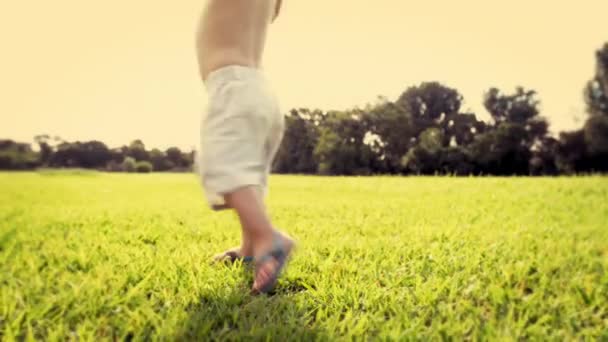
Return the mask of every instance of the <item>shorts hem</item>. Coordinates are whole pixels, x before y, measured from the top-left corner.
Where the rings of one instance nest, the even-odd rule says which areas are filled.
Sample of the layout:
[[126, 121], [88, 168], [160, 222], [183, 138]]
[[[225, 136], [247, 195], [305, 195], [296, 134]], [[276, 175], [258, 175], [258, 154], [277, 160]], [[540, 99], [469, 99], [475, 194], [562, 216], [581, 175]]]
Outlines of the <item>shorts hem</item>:
[[[256, 175], [236, 177], [225, 176], [212, 181], [204, 180], [204, 189], [209, 206], [215, 211], [230, 209], [230, 207], [225, 203], [224, 196], [235, 192], [243, 188], [250, 187], [257, 187], [260, 191], [261, 194], [266, 193], [263, 183], [259, 180], [260, 176]], [[217, 183], [221, 185], [212, 185]]]

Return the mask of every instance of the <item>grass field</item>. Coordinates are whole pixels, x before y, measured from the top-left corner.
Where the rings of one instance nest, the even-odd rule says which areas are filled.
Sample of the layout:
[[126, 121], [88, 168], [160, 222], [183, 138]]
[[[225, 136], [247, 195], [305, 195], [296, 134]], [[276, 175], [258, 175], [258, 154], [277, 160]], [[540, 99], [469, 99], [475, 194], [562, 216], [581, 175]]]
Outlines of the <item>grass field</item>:
[[44, 172], [40, 173], [0, 173], [0, 335], [3, 340], [30, 338], [44, 340], [154, 339], [187, 340], [256, 338], [277, 340], [348, 339], [357, 336], [385, 340], [420, 339], [608, 339], [608, 178], [596, 177], [578, 178], [330, 178], [279, 176], [272, 178], [269, 202], [275, 223], [299, 240], [299, 248], [273, 296], [252, 297], [247, 293], [253, 279], [248, 269], [240, 266], [212, 266], [207, 263], [213, 254], [238, 243], [239, 225], [232, 213], [213, 213], [205, 207], [197, 180], [193, 175], [160, 174], [134, 175], [75, 172]]

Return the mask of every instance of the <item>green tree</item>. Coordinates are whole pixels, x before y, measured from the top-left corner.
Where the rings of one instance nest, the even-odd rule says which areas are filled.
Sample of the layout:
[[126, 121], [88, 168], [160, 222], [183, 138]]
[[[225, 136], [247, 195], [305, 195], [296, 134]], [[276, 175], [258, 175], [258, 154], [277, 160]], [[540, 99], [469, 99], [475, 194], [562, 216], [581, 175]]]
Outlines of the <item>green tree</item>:
[[587, 120], [583, 129], [585, 140], [587, 144], [587, 151], [593, 156], [608, 156], [608, 116], [593, 115]]
[[123, 162], [122, 165], [122, 169], [126, 172], [135, 172], [137, 167], [137, 163], [135, 159], [132, 157], [126, 157]]
[[150, 157], [148, 152], [145, 147], [144, 143], [140, 140], [139, 139], [132, 141], [128, 147], [126, 148], [125, 155], [126, 156], [134, 158], [137, 161], [149, 161]]
[[42, 165], [47, 165], [51, 158], [53, 153], [53, 149], [50, 143], [51, 137], [45, 133], [41, 135], [36, 135], [34, 138], [35, 142], [38, 144], [40, 152], [39, 155], [39, 163]]
[[352, 111], [348, 112], [330, 112], [320, 129], [320, 134], [318, 143], [314, 151], [315, 158], [319, 161], [318, 172], [322, 174], [337, 175], [360, 175], [369, 174], [374, 167], [376, 155], [369, 144], [365, 142], [368, 131], [362, 117], [362, 112], [358, 111]]
[[593, 116], [608, 116], [608, 42], [604, 44], [603, 48], [596, 52], [596, 69], [595, 76], [588, 83], [585, 89], [585, 99], [588, 113]]
[[557, 152], [556, 163], [561, 173], [568, 174], [589, 170], [591, 165], [590, 165], [586, 150], [586, 146], [584, 134], [583, 130], [575, 130], [577, 131], [561, 132], [559, 136], [559, 142]]
[[560, 138], [557, 158], [560, 171], [567, 173], [598, 171], [608, 171], [608, 42], [596, 54], [596, 69], [595, 74], [584, 89], [584, 96], [586, 104], [586, 109], [589, 116], [582, 129], [560, 134]]
[[[381, 156], [386, 158], [387, 167], [390, 173], [401, 172], [426, 173], [453, 173], [462, 174], [469, 173], [472, 167], [467, 147], [474, 139], [476, 135], [484, 132], [486, 125], [473, 114], [460, 112], [463, 99], [462, 95], [455, 89], [448, 87], [437, 82], [427, 82], [405, 90], [394, 104], [386, 101], [369, 112], [370, 130], [380, 136], [382, 144], [381, 149]], [[431, 151], [422, 145], [427, 143], [431, 136], [433, 141], [438, 145]]]
[[319, 162], [315, 159], [314, 152], [319, 140], [320, 128], [324, 123], [327, 114], [319, 110], [312, 110], [305, 108], [299, 109], [292, 109], [285, 118], [285, 130], [282, 142], [274, 161], [273, 168], [274, 172], [283, 173], [310, 174], [317, 172]]
[[93, 141], [81, 142], [78, 141], [74, 142], [64, 142], [59, 145], [49, 161], [49, 165], [55, 167], [70, 167], [93, 168], [105, 168], [107, 162], [112, 159], [112, 153], [105, 144], [99, 141]]
[[493, 125], [486, 127], [485, 133], [478, 136], [471, 145], [471, 155], [477, 166], [477, 173], [505, 175], [520, 174], [529, 174], [534, 148], [540, 145], [547, 136], [548, 124], [546, 120], [539, 115], [539, 106], [540, 102], [535, 91], [518, 87], [513, 94], [504, 94], [494, 87], [484, 94], [484, 106], [493, 118]]
[[472, 175], [475, 171], [475, 167], [469, 150], [467, 146], [451, 146], [442, 149], [440, 157], [441, 173], [445, 174], [462, 175]]
[[533, 175], [556, 175], [559, 173], [558, 162], [559, 140], [549, 136], [545, 136], [541, 141], [541, 143], [533, 147], [530, 163], [530, 173]]
[[407, 154], [403, 157], [402, 162], [403, 167], [408, 171], [417, 174], [432, 174], [441, 171], [441, 155], [443, 147], [443, 133], [439, 128], [431, 127], [420, 133], [419, 142], [416, 146], [409, 150]]
[[371, 148], [378, 156], [378, 163], [373, 172], [382, 173], [401, 173], [403, 169], [401, 161], [413, 144], [417, 135], [417, 131], [412, 119], [408, 112], [403, 107], [384, 98], [380, 98], [378, 103], [374, 105], [368, 105], [364, 111], [363, 118], [367, 132], [369, 132], [369, 143]]
[[165, 151], [167, 160], [174, 166], [172, 167], [182, 167], [186, 166], [187, 162], [184, 160], [184, 156], [182, 152], [179, 148], [175, 147], [170, 147]]
[[0, 169], [13, 170], [24, 170], [33, 169], [39, 166], [39, 156], [31, 148], [30, 144], [16, 142], [12, 140], [0, 140]]
[[590, 115], [583, 128], [587, 154], [590, 159], [589, 163], [591, 171], [608, 171], [608, 43], [606, 43], [603, 48], [596, 52], [596, 73], [593, 79], [589, 82], [585, 92], [586, 96], [587, 110]]
[[416, 130], [413, 135], [417, 136], [428, 128], [440, 126], [448, 121], [448, 119], [458, 113], [462, 104], [463, 98], [461, 94], [456, 90], [445, 86], [437, 82], [427, 82], [417, 86], [408, 88], [399, 98], [396, 103], [408, 114]]
[[144, 161], [140, 161], [136, 163], [135, 167], [135, 171], [139, 173], [149, 173], [153, 171], [153, 166], [150, 162]]
[[[408, 145], [407, 158], [400, 158], [401, 164], [408, 172], [423, 173], [443, 173], [468, 174], [472, 171], [471, 157], [467, 146], [472, 143], [477, 135], [482, 134], [486, 129], [486, 124], [476, 118], [475, 114], [461, 112], [463, 97], [457, 90], [436, 82], [427, 82], [415, 87], [408, 88], [400, 97], [397, 102], [398, 106], [403, 109], [410, 122]], [[436, 146], [431, 150], [424, 146], [432, 138]], [[430, 165], [424, 166], [425, 162]], [[423, 138], [426, 142], [422, 143]]]
[[158, 149], [152, 149], [149, 153], [150, 161], [153, 166], [153, 171], [166, 171], [172, 169], [174, 165], [167, 157], [165, 153]]

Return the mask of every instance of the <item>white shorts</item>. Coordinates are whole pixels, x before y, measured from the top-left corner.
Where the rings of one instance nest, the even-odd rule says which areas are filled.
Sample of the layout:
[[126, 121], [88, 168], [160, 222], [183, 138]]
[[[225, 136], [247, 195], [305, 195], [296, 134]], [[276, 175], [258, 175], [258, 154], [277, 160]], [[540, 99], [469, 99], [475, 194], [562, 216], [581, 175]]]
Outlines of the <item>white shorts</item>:
[[258, 69], [239, 66], [227, 66], [212, 72], [207, 78], [206, 83], [209, 99], [207, 115], [202, 119], [200, 149], [198, 156], [198, 167], [205, 195], [211, 208], [218, 210], [227, 208], [223, 196], [246, 186], [256, 186], [264, 197], [267, 192], [267, 180], [271, 170], [272, 162], [282, 140], [284, 129], [284, 119], [276, 99], [266, 79]]

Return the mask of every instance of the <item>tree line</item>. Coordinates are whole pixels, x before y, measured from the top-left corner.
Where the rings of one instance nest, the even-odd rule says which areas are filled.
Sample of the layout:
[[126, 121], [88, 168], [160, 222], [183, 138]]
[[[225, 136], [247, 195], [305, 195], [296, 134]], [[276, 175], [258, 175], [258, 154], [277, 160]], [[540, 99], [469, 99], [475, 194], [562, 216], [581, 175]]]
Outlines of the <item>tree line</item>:
[[534, 91], [520, 87], [509, 93], [492, 87], [483, 95], [483, 105], [491, 116], [491, 122], [480, 121], [475, 114], [462, 110], [463, 97], [457, 90], [435, 82], [428, 82], [406, 89], [395, 102], [381, 97], [376, 104], [344, 111], [326, 111], [303, 108], [291, 110], [286, 119], [287, 129], [274, 169], [280, 173], [324, 174], [331, 175], [406, 174], [499, 175], [549, 175], [600, 172], [608, 172], [608, 42], [596, 54], [596, 73], [583, 90], [588, 117], [582, 129], [561, 133], [556, 138], [549, 134], [549, 122], [540, 113], [538, 94]]
[[[462, 109], [463, 97], [457, 90], [436, 82], [427, 82], [407, 88], [394, 102], [382, 97], [374, 104], [342, 111], [327, 111], [306, 108], [292, 109], [286, 116], [286, 129], [283, 142], [275, 160], [274, 171], [280, 173], [336, 175], [405, 174], [500, 175], [552, 175], [608, 171], [608, 42], [596, 54], [596, 72], [583, 90], [587, 115], [583, 128], [561, 133], [556, 137], [549, 135], [549, 122], [541, 115], [538, 94], [533, 90], [519, 87], [510, 93], [496, 88], [489, 88], [483, 96], [483, 105], [492, 118], [490, 122], [481, 121], [475, 114]], [[30, 144], [0, 139], [0, 169], [31, 169], [39, 167], [73, 167], [132, 172], [169, 171], [191, 171], [194, 160], [194, 151], [186, 152], [174, 147], [162, 151], [158, 149], [147, 150], [141, 140], [135, 140], [130, 145], [111, 149], [100, 141], [67, 142], [44, 135], [35, 137], [37, 148], [35, 152]]]
[[71, 142], [65, 141], [58, 137], [51, 137], [47, 135], [39, 135], [34, 138], [37, 146], [36, 152], [29, 143], [21, 143], [10, 140], [0, 140], [0, 169], [17, 170], [27, 170], [41, 167], [60, 168], [81, 168], [102, 170], [114, 172], [140, 172], [165, 171], [190, 171], [192, 167], [195, 152], [185, 152], [176, 147], [171, 147], [165, 150], [155, 149], [147, 150], [142, 140], [135, 140], [128, 145], [117, 148], [110, 148], [102, 142], [98, 141]]

